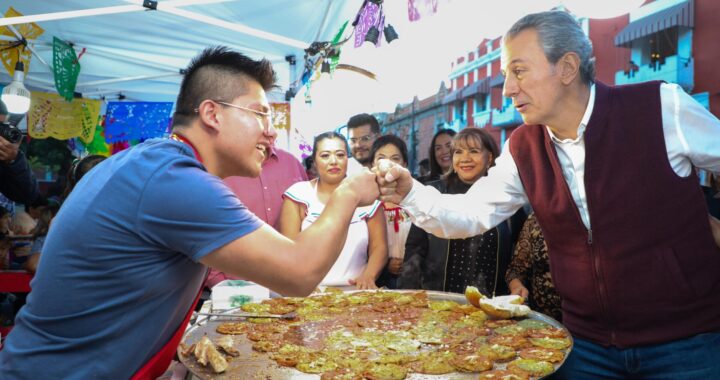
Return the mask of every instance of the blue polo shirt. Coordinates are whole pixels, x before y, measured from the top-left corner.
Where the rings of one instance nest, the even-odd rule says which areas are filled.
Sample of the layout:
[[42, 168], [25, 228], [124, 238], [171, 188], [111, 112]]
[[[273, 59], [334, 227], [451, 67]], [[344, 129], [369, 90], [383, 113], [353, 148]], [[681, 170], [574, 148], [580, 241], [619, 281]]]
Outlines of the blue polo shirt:
[[91, 170], [78, 184], [54, 220], [43, 249], [41, 262], [25, 306], [21, 310], [0, 354], [0, 376], [4, 379], [127, 379], [170, 339], [187, 313], [201, 285], [206, 269], [198, 260], [217, 249], [259, 228], [263, 223], [246, 209], [234, 194], [219, 178], [208, 173], [189, 147], [177, 141], [156, 138], [109, 158]]

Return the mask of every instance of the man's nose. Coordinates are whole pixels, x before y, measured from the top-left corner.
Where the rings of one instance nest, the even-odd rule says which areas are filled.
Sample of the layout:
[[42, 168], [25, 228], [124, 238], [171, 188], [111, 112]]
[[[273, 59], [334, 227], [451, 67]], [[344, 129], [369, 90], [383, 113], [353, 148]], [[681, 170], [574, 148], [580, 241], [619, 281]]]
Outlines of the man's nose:
[[504, 97], [508, 98], [512, 98], [513, 97], [517, 94], [518, 90], [517, 84], [515, 80], [513, 79], [511, 75], [509, 75], [505, 77], [505, 78], [503, 86], [503, 90], [502, 92]]
[[277, 131], [273, 124], [271, 123], [269, 123], [265, 131], [266, 136], [270, 137], [274, 140], [277, 136]]
[[269, 124], [267, 128], [265, 129], [264, 134], [270, 141], [273, 145], [277, 137], [277, 131], [274, 126], [273, 124]]

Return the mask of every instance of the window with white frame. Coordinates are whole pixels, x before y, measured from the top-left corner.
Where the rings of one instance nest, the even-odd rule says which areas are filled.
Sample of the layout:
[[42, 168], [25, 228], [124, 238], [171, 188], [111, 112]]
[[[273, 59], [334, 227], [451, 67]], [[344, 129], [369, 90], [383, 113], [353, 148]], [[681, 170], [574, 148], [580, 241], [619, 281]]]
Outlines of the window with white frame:
[[455, 119], [462, 120], [460, 121], [465, 121], [466, 119], [466, 107], [467, 103], [465, 99], [463, 99], [458, 103], [456, 104], [455, 108], [456, 112], [455, 115]]
[[487, 107], [486, 102], [487, 95], [485, 94], [480, 94], [474, 98], [474, 113], [478, 113], [481, 112], [486, 111]]

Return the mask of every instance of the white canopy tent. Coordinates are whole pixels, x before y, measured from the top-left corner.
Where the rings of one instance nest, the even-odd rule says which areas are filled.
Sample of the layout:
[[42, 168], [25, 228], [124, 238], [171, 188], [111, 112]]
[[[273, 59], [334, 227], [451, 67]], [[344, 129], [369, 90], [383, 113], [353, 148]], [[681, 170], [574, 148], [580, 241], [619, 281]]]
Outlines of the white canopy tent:
[[[304, 50], [314, 41], [330, 41], [345, 21], [353, 21], [364, 0], [158, 0], [156, 11], [143, 6], [143, 0], [0, 0], [0, 11], [4, 13], [11, 6], [25, 17], [0, 19], [0, 26], [33, 21], [46, 30], [43, 35], [28, 43], [40, 56], [33, 57], [25, 83], [30, 89], [55, 92], [52, 69], [41, 61], [52, 64], [52, 41], [54, 37], [73, 43], [77, 52], [87, 49], [80, 61], [81, 69], [76, 90], [84, 97], [114, 100], [121, 94], [128, 100], [151, 101], [174, 101], [178, 91], [181, 70], [204, 46], [227, 45], [256, 58], [266, 57], [272, 61], [278, 74], [280, 88], [270, 94], [271, 101], [285, 101], [285, 91], [302, 75]], [[300, 88], [292, 103], [292, 123], [308, 138], [317, 133], [338, 127], [352, 114], [362, 112], [392, 111], [396, 104], [410, 102], [415, 95], [421, 98], [433, 94], [451, 71], [451, 61], [472, 50], [485, 38], [496, 38], [513, 22], [524, 14], [546, 10], [563, 2], [577, 12], [590, 3], [583, 0], [439, 0], [437, 15], [425, 17], [418, 22], [408, 22], [408, 0], [385, 0], [384, 7], [387, 18], [400, 35], [400, 40], [376, 48], [367, 43], [358, 49], [352, 48], [352, 41], [345, 44], [340, 61], [366, 69], [377, 75], [375, 82], [351, 72], [338, 72], [331, 78], [325, 76], [312, 86], [312, 104], [305, 104], [304, 90]], [[606, 0], [603, 6], [635, 7], [644, 0]], [[0, 83], [9, 83], [11, 78], [0, 68]], [[291, 66], [286, 59], [294, 55], [297, 65]], [[613, 10], [619, 15], [628, 10]]]
[[[322, 0], [159, 0], [155, 9], [150, 5], [143, 6], [143, 0], [97, 0], [93, 1], [73, 0], [34, 0], [30, 1], [0, 0], [0, 11], [4, 13], [11, 6], [25, 17], [0, 19], [2, 26], [34, 21], [46, 31], [38, 39], [28, 41], [28, 46], [38, 54], [33, 56], [25, 83], [31, 89], [54, 91], [52, 64], [52, 42], [54, 36], [73, 44], [77, 52], [87, 49], [80, 60], [81, 69], [76, 90], [85, 97], [96, 98], [104, 96], [112, 98], [122, 94], [126, 99], [148, 101], [174, 101], [180, 84], [180, 69], [186, 67], [190, 59], [205, 47], [212, 45], [227, 45], [255, 58], [265, 57], [272, 61], [278, 74], [280, 88], [271, 95], [274, 100], [284, 100], [284, 95], [290, 84], [301, 73], [304, 50], [314, 41], [326, 41], [332, 38], [344, 21], [354, 17], [362, 1]], [[12, 79], [1, 69], [0, 82], [7, 83]], [[295, 57], [297, 65], [292, 67], [286, 59], [289, 55]]]

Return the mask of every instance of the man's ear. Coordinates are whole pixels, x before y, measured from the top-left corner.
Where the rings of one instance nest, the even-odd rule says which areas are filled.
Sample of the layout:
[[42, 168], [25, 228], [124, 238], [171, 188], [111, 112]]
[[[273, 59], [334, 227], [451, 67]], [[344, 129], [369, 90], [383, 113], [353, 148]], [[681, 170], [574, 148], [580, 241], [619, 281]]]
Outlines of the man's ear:
[[579, 74], [580, 68], [580, 59], [577, 53], [572, 52], [568, 52], [562, 56], [558, 62], [561, 78], [563, 84], [568, 85], [574, 81]]
[[220, 126], [220, 120], [222, 119], [222, 115], [220, 113], [221, 106], [218, 104], [210, 100], [204, 100], [198, 107], [198, 116], [200, 120], [202, 125], [207, 128], [214, 130], [218, 130]]

